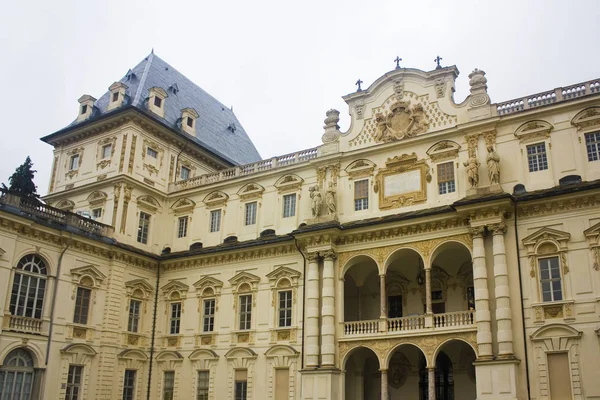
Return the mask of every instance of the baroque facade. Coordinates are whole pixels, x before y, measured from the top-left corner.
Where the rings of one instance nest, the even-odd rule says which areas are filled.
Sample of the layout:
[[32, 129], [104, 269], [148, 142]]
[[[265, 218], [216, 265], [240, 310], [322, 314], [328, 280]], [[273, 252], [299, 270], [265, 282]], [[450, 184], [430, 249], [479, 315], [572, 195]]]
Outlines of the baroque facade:
[[431, 71], [396, 67], [366, 88], [344, 96], [352, 119], [348, 132], [340, 132], [338, 110], [327, 111], [321, 146], [263, 160], [233, 113], [154, 54], [149, 55], [97, 100], [86, 94], [79, 99], [78, 118], [67, 127], [41, 139], [54, 147], [51, 182], [43, 205], [3, 191], [0, 203], [0, 399], [332, 399], [600, 399], [600, 384], [595, 376], [600, 366], [600, 85], [598, 79], [501, 103], [491, 103], [483, 70], [470, 73], [470, 95], [459, 104], [453, 98], [457, 67], [439, 67]]

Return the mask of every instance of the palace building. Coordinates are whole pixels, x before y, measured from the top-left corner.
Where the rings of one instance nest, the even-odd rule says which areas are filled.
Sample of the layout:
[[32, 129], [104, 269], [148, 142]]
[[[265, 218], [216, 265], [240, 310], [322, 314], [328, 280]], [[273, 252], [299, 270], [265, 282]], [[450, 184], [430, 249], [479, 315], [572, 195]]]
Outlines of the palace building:
[[344, 96], [352, 120], [347, 132], [340, 132], [338, 110], [327, 110], [321, 146], [263, 160], [234, 113], [152, 52], [98, 99], [82, 95], [74, 122], [41, 139], [54, 148], [51, 182], [42, 203], [2, 191], [0, 204], [0, 399], [300, 400], [600, 399], [600, 118], [600, 79], [499, 103], [491, 103], [484, 71], [475, 69], [469, 76], [470, 94], [458, 104], [452, 95], [459, 71], [454, 65], [425, 71], [397, 66], [363, 89]]

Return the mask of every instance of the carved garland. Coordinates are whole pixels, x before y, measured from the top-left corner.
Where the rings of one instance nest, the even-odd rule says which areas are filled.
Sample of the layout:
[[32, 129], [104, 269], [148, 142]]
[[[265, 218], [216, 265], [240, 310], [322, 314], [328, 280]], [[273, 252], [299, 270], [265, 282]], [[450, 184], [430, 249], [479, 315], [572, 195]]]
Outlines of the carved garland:
[[121, 151], [119, 165], [119, 173], [122, 173], [123, 169], [125, 156], [126, 152], [126, 147], [128, 135], [129, 134], [125, 133], [122, 138]]

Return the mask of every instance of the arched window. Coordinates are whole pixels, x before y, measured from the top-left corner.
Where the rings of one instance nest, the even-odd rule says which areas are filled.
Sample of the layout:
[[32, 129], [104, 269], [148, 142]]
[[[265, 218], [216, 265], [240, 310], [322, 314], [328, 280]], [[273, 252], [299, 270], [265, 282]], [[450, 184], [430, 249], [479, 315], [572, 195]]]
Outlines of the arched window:
[[13, 283], [10, 307], [10, 311], [13, 316], [19, 316], [40, 319], [42, 315], [43, 302], [46, 288], [47, 274], [47, 268], [45, 263], [39, 256], [32, 254], [23, 257], [17, 264]]
[[0, 399], [23, 400], [28, 400], [32, 398], [32, 391], [34, 380], [34, 370], [33, 359], [30, 353], [26, 349], [18, 348], [9, 352], [0, 368]]

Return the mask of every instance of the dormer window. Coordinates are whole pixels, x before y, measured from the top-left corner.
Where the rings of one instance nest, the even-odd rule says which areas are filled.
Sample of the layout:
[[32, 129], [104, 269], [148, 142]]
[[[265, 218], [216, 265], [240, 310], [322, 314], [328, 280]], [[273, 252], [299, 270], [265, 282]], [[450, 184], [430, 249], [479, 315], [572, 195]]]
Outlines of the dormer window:
[[188, 127], [192, 128], [194, 123], [193, 119], [192, 118], [188, 116], [186, 119], [186, 123]]
[[80, 106], [77, 118], [77, 122], [81, 122], [91, 117], [94, 105], [96, 99], [89, 95], [82, 95], [78, 100]]
[[162, 106], [162, 99], [158, 97], [154, 97], [154, 105], [159, 108], [163, 107]]
[[115, 82], [109, 87], [110, 95], [110, 101], [107, 107], [107, 111], [120, 107], [123, 104], [128, 86], [120, 82]]
[[191, 108], [186, 108], [181, 110], [181, 129], [185, 132], [193, 136], [197, 135], [196, 134], [196, 120], [199, 116], [195, 109]]
[[118, 101], [119, 97], [119, 93], [117, 92], [116, 92], [112, 94], [112, 102], [114, 102]]
[[83, 115], [86, 114], [87, 110], [87, 107], [89, 107], [85, 104], [81, 106], [81, 113], [79, 114]]
[[148, 89], [149, 93], [148, 103], [148, 110], [159, 116], [164, 118], [164, 102], [168, 96], [167, 92], [163, 89], [159, 87], [153, 87]]

